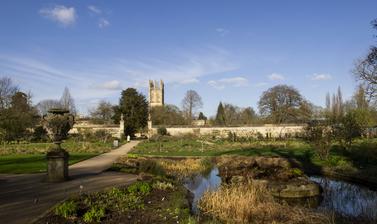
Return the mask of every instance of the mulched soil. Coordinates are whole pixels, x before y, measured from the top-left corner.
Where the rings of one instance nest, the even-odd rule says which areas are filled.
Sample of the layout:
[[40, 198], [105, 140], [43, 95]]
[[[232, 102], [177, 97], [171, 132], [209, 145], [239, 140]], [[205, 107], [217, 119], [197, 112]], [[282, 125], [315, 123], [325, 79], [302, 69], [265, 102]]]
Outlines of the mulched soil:
[[[176, 205], [180, 206], [179, 211], [186, 209], [189, 211], [189, 204], [187, 200], [185, 200], [185, 193], [184, 189], [179, 188], [174, 190], [163, 190], [153, 189], [151, 193], [144, 198], [144, 209], [130, 210], [124, 213], [116, 212], [111, 212], [106, 215], [101, 221], [101, 223], [108, 224], [137, 223], [144, 223], [142, 224], [155, 223], [157, 224], [162, 223], [166, 224], [173, 223], [180, 223], [179, 220], [185, 219], [184, 215], [189, 213], [179, 212], [176, 211]], [[84, 223], [81, 219], [65, 219], [61, 217], [54, 214], [54, 211], [53, 211], [35, 223], [42, 224], [69, 224]], [[183, 196], [183, 200], [185, 203], [177, 203], [175, 202], [177, 195]]]

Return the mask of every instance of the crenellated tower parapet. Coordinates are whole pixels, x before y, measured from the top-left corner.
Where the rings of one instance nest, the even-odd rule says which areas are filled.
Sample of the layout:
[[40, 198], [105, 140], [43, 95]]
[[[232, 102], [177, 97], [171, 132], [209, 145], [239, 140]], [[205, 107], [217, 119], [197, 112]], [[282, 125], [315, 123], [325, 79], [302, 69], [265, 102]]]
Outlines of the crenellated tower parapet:
[[160, 82], [149, 80], [149, 106], [150, 108], [158, 106], [163, 106], [164, 104], [164, 84], [162, 80], [160, 80]]

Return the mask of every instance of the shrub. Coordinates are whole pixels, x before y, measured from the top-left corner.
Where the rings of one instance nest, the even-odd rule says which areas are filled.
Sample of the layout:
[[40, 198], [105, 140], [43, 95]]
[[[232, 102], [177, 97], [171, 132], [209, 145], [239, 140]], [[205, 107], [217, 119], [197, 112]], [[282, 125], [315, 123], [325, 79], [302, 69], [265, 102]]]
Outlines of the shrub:
[[47, 131], [45, 130], [43, 126], [37, 126], [34, 130], [34, 132], [32, 134], [32, 141], [43, 142], [48, 141]]
[[99, 140], [105, 143], [112, 140], [112, 136], [108, 131], [104, 130], [96, 130], [93, 134], [94, 139], [91, 140], [97, 141]]
[[6, 130], [0, 127], [0, 143], [4, 142], [6, 135]]
[[309, 123], [305, 130], [305, 138], [311, 146], [315, 149], [321, 160], [327, 160], [330, 154], [330, 150], [334, 139], [334, 131], [333, 127], [326, 124], [322, 124], [318, 122], [313, 122]]
[[163, 136], [168, 135], [167, 129], [164, 127], [159, 127], [157, 131], [158, 135], [159, 135]]
[[140, 163], [139, 170], [139, 171], [161, 176], [165, 175], [165, 171], [164, 171], [163, 167], [162, 167], [154, 160], [147, 159], [149, 160], [144, 160]]
[[76, 216], [77, 208], [77, 206], [75, 202], [71, 200], [63, 203], [57, 207], [56, 206], [55, 213], [55, 214], [61, 216], [65, 218]]
[[108, 196], [111, 198], [120, 198], [124, 196], [126, 194], [118, 188], [113, 187], [112, 189], [107, 192]]
[[101, 220], [105, 215], [105, 209], [102, 207], [96, 206], [94, 206], [90, 208], [90, 210], [85, 213], [83, 217], [84, 222], [88, 223], [92, 223], [94, 222], [99, 223]]
[[236, 142], [237, 141], [237, 137], [235, 132], [228, 132], [228, 135], [227, 140], [231, 142]]
[[304, 174], [303, 171], [297, 168], [294, 168], [291, 170], [293, 175], [298, 176], [302, 176]]
[[137, 182], [131, 185], [127, 188], [127, 191], [132, 194], [140, 193], [144, 195], [148, 195], [151, 190], [151, 185], [145, 182]]

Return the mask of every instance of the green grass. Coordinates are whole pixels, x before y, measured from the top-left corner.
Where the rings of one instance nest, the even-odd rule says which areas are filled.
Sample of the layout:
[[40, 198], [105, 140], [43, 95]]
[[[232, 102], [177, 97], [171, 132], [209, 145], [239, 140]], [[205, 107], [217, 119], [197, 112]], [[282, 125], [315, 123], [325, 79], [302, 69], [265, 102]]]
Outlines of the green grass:
[[[0, 156], [0, 173], [12, 173], [16, 174], [23, 173], [31, 173], [46, 172], [47, 163], [46, 162], [46, 154], [26, 154], [24, 155], [12, 155]], [[98, 155], [98, 153], [70, 153], [69, 164], [73, 164], [78, 162], [92, 157]]]
[[[35, 154], [46, 153], [53, 144], [51, 143], [21, 143], [19, 144], [16, 143], [12, 144], [0, 144], [0, 155], [27, 154]], [[102, 153], [110, 151], [113, 143], [94, 142], [90, 142], [76, 141], [70, 139], [63, 142], [62, 147], [66, 150], [71, 153]]]
[[255, 156], [278, 156], [283, 154], [287, 155], [291, 154], [296, 156], [300, 156], [306, 154], [311, 151], [310, 146], [302, 142], [296, 141], [258, 141], [241, 143], [237, 142], [216, 141], [211, 144], [206, 143], [202, 144], [200, 140], [190, 139], [186, 139], [166, 138], [159, 141], [145, 141], [136, 146], [131, 152], [131, 154], [147, 156], [211, 156], [232, 155]]
[[324, 171], [324, 169], [357, 176], [364, 178], [368, 178], [372, 176], [377, 176], [377, 139], [359, 139], [354, 142], [351, 147], [346, 149], [335, 143], [331, 150], [330, 156], [328, 160], [320, 160], [315, 151], [309, 144], [299, 140], [277, 141], [272, 140], [268, 141], [264, 140], [260, 140], [240, 142], [233, 142], [217, 140], [210, 143], [206, 143], [202, 144], [199, 139], [187, 138], [167, 137], [157, 140], [144, 141], [131, 151], [131, 155], [150, 156], [217, 156], [228, 155], [251, 156], [279, 156], [294, 159], [292, 162], [296, 162], [303, 167], [314, 172], [319, 172]]

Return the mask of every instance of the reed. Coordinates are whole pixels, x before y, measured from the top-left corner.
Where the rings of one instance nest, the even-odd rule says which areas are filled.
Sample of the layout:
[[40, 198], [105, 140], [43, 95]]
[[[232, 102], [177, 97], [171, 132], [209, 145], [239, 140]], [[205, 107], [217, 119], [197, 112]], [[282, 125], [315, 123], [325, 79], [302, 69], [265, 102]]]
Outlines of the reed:
[[263, 186], [253, 185], [251, 182], [246, 184], [225, 185], [220, 187], [217, 191], [211, 192], [206, 192], [198, 203], [199, 208], [203, 214], [207, 215], [226, 223], [287, 223], [292, 224], [307, 223], [316, 224], [335, 223], [333, 215], [315, 212], [308, 209], [297, 207], [293, 207], [275, 202], [272, 197]]

